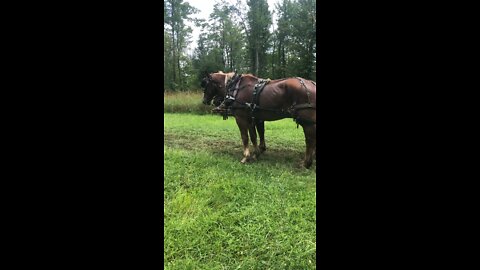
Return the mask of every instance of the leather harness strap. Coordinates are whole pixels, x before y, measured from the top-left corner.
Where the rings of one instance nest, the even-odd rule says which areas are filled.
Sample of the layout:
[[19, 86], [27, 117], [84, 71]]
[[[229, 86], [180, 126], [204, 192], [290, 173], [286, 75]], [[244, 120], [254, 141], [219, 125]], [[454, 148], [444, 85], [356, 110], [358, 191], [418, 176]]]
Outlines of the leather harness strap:
[[[226, 96], [227, 100], [228, 98], [232, 99], [232, 100], [236, 98], [239, 88], [240, 83], [243, 76], [239, 75], [235, 75], [228, 83], [228, 85], [226, 85]], [[236, 82], [235, 89], [234, 87], [233, 92], [230, 96], [231, 91], [232, 93], [231, 86]]]
[[303, 87], [306, 91], [307, 95], [307, 98], [308, 104], [312, 103], [310, 101], [310, 92], [306, 86], [304, 82], [301, 78], [297, 77], [297, 78], [300, 82]]
[[[258, 81], [255, 85], [252, 97], [252, 103], [242, 103], [236, 100], [236, 98], [240, 89], [245, 88], [243, 87], [239, 88], [243, 75], [239, 75], [233, 77], [229, 82], [227, 88], [225, 99], [229, 99], [233, 101], [242, 105], [242, 107], [234, 106], [232, 103], [230, 107], [232, 109], [238, 109], [248, 107], [252, 112], [252, 123], [256, 122], [255, 121], [255, 114], [258, 110], [269, 111], [285, 117], [293, 117], [297, 125], [297, 129], [299, 123], [304, 124], [315, 124], [315, 122], [309, 120], [303, 119], [296, 117], [296, 112], [300, 110], [307, 109], [316, 109], [316, 105], [311, 103], [311, 94], [302, 78], [296, 77], [305, 90], [307, 95], [307, 103], [299, 104], [295, 104], [291, 106], [289, 110], [278, 110], [260, 107], [259, 101], [259, 97], [261, 93], [265, 87], [270, 81], [270, 79], [258, 79]], [[316, 85], [314, 81], [310, 81], [315, 85]], [[233, 84], [236, 86], [232, 89]]]

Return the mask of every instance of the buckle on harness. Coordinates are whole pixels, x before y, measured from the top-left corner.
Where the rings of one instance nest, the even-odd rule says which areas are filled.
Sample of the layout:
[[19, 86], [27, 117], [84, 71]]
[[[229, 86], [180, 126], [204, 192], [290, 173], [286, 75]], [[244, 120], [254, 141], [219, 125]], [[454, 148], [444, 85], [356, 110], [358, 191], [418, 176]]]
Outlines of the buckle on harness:
[[245, 105], [247, 105], [253, 112], [256, 108], [258, 106], [254, 103], [245, 103]]

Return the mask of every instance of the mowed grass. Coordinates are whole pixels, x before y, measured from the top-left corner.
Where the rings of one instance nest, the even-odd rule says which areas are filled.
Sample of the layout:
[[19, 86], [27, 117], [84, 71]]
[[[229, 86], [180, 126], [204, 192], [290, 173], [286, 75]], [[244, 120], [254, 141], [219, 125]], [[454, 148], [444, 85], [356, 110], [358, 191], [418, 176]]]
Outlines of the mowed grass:
[[233, 116], [224, 121], [219, 115], [204, 115], [164, 113], [164, 269], [316, 269], [316, 160], [310, 169], [303, 168], [300, 163], [305, 151], [305, 142], [302, 128], [297, 129], [295, 123], [290, 119], [264, 123], [267, 150], [256, 162], [241, 164], [242, 148], [239, 131]]

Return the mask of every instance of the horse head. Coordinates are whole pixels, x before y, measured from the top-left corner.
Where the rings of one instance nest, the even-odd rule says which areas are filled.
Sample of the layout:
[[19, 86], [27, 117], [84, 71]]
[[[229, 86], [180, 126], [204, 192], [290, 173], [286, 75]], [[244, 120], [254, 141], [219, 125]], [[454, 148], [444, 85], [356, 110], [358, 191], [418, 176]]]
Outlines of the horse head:
[[225, 96], [225, 89], [226, 81], [233, 75], [228, 75], [231, 73], [224, 73], [220, 71], [220, 72], [208, 74], [204, 79], [202, 79], [201, 85], [204, 89], [203, 104], [209, 105], [212, 101], [215, 106], [219, 106], [223, 100]]
[[207, 76], [202, 80], [201, 85], [203, 89], [204, 87], [203, 96], [203, 104], [208, 105], [211, 103], [212, 99], [218, 95], [218, 90], [219, 86], [218, 83], [212, 75], [213, 74], [207, 74]]

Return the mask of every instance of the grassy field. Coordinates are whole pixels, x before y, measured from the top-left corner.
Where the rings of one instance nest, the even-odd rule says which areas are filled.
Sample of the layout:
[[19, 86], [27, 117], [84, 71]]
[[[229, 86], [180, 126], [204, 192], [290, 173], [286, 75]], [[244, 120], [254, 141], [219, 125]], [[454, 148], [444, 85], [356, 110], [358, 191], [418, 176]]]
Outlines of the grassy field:
[[183, 113], [164, 113], [164, 268], [169, 270], [178, 269], [316, 269], [316, 160], [310, 169], [303, 168], [299, 162], [304, 157], [305, 146], [303, 131], [290, 119], [265, 123], [267, 151], [259, 157], [258, 161], [244, 165], [240, 163], [242, 156], [242, 146], [238, 128], [233, 117], [223, 120], [221, 116], [205, 114], [211, 107], [200, 108], [201, 94], [188, 93], [181, 96], [166, 96], [164, 100], [166, 111], [187, 112], [195, 112], [199, 114]]

